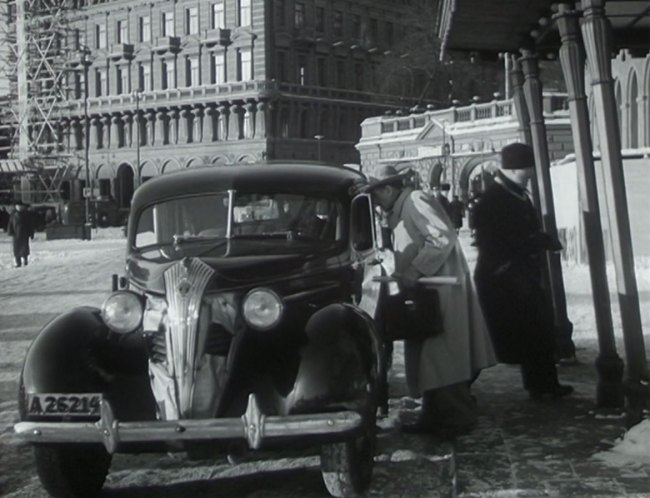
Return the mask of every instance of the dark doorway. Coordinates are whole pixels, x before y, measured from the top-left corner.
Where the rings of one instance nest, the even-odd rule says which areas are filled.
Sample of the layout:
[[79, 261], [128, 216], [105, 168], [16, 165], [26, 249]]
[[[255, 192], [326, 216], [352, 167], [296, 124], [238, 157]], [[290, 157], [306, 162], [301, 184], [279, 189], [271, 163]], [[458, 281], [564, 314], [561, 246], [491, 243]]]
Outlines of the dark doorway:
[[134, 172], [130, 165], [126, 164], [122, 164], [118, 169], [115, 188], [116, 200], [120, 208], [129, 208], [131, 204], [131, 200], [134, 192]]

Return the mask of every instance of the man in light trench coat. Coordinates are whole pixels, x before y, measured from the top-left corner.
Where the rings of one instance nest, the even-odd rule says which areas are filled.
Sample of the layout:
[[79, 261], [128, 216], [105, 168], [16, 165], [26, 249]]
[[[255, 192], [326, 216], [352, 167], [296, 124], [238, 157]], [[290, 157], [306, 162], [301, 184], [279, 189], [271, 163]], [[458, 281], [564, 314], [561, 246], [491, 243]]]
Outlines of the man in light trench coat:
[[470, 384], [480, 370], [496, 364], [496, 360], [492, 345], [476, 295], [470, 272], [454, 228], [443, 208], [432, 196], [404, 184], [408, 173], [399, 173], [393, 165], [381, 166], [375, 176], [370, 176], [366, 189], [383, 211], [392, 234], [393, 249], [395, 254], [395, 276], [399, 280], [401, 292], [408, 292], [418, 286], [419, 277], [442, 276], [457, 277], [457, 283], [437, 287], [442, 321], [442, 332], [423, 339], [405, 340], [405, 364], [407, 383], [412, 396], [422, 398], [422, 409], [418, 421], [413, 424], [404, 424], [401, 428], [407, 433], [432, 433], [443, 436], [454, 436], [466, 433], [475, 427], [477, 418], [475, 402], [470, 393]]

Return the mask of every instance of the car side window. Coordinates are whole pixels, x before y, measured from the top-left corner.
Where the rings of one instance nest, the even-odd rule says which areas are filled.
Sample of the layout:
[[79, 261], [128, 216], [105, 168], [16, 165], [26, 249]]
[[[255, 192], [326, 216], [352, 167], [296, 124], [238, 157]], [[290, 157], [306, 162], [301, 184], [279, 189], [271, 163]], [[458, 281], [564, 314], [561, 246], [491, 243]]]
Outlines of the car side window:
[[361, 195], [353, 199], [351, 213], [351, 237], [353, 248], [358, 251], [366, 251], [374, 248], [374, 218], [371, 200], [368, 195]]

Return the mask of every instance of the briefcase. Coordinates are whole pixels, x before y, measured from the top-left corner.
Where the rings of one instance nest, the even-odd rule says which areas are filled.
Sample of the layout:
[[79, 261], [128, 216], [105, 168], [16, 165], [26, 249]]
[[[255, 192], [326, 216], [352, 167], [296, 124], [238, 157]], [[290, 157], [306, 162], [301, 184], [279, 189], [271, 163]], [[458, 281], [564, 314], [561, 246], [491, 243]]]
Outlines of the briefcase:
[[418, 287], [411, 291], [393, 296], [388, 296], [384, 309], [384, 339], [388, 341], [407, 340], [424, 340], [444, 332], [443, 327], [438, 290], [432, 288]]

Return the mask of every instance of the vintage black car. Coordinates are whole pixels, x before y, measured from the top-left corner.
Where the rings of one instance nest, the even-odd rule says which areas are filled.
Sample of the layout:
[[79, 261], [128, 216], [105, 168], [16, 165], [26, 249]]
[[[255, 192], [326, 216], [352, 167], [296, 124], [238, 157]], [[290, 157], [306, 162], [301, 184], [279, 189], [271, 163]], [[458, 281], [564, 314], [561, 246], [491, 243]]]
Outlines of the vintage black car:
[[249, 450], [312, 446], [320, 449], [322, 476], [328, 490], [333, 496], [354, 496], [368, 488], [372, 474], [378, 395], [383, 377], [382, 344], [373, 315], [377, 308], [382, 270], [378, 228], [370, 196], [357, 193], [364, 176], [352, 169], [319, 164], [275, 163], [268, 164], [195, 168], [154, 178], [136, 190], [129, 219], [125, 275], [101, 308], [79, 307], [63, 314], [45, 326], [28, 350], [20, 383], [18, 436], [33, 444], [38, 475], [47, 491], [54, 496], [92, 496], [100, 493], [114, 453], [186, 451], [189, 455], [225, 451], [234, 443], [245, 443]]

